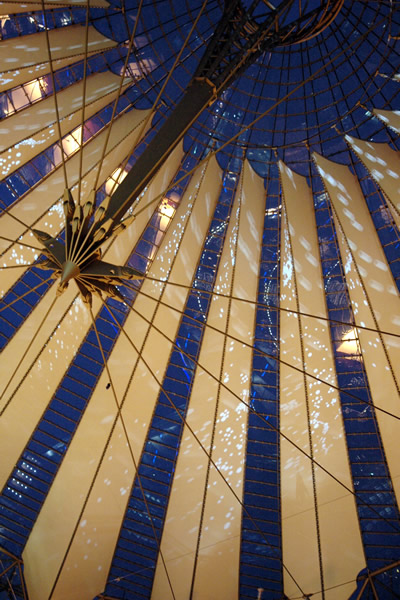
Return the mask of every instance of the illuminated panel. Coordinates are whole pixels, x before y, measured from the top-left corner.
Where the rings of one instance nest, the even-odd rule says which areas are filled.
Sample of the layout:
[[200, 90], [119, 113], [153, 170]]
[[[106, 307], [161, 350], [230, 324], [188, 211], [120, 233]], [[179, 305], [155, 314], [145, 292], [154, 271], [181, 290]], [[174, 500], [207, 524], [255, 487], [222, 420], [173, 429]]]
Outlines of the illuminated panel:
[[[352, 495], [320, 469], [315, 468], [312, 474], [311, 462], [286, 440], [281, 438], [282, 531], [284, 564], [305, 592], [321, 589], [318, 552], [320, 557], [324, 586], [328, 589], [353, 578], [363, 566], [361, 542], [356, 509]], [[311, 379], [281, 363], [280, 381], [281, 397], [280, 423], [282, 432], [347, 486], [352, 487], [351, 475], [349, 471], [344, 432], [337, 392], [333, 388]], [[318, 258], [318, 243], [315, 226], [312, 195], [305, 179], [280, 163], [286, 218], [283, 222], [282, 237], [281, 308], [301, 311], [316, 316], [327, 317], [323, 290], [321, 266]], [[281, 312], [281, 359], [333, 385], [337, 385], [327, 322], [318, 319]], [[285, 571], [285, 592], [291, 597], [299, 590]], [[328, 593], [326, 597], [334, 599], [336, 592]], [[320, 549], [317, 545], [317, 535], [320, 539]]]
[[[0, 66], [0, 72], [4, 72], [12, 69], [20, 68], [43, 63], [43, 59], [48, 56], [45, 32], [33, 34], [26, 38], [13, 38], [1, 41]], [[67, 27], [49, 31], [49, 35], [52, 60], [56, 60], [79, 55], [85, 52], [85, 37], [82, 33], [82, 26], [78, 25]], [[88, 48], [89, 52], [97, 51], [109, 48], [115, 46], [116, 44], [99, 33], [93, 28], [89, 26]]]
[[399, 158], [399, 153], [395, 151], [387, 144], [380, 144], [368, 142], [350, 137], [346, 134], [345, 139], [358, 156], [371, 175], [386, 195], [392, 205], [392, 215], [396, 222], [398, 227], [400, 227], [400, 218], [399, 214], [400, 208], [400, 187]]
[[[204, 244], [201, 237], [195, 236], [202, 251], [200, 260], [175, 341], [175, 349], [171, 352], [169, 365], [163, 379], [162, 388], [151, 423], [139, 468], [140, 477], [156, 533], [160, 540], [165, 521], [165, 514], [176, 463], [177, 452], [180, 447], [183, 428], [181, 419], [186, 417], [195, 370], [195, 362], [199, 355], [200, 347], [210, 302], [209, 292], [213, 286], [224, 240], [234, 192], [238, 176], [233, 172], [227, 172], [224, 177], [222, 190]], [[150, 598], [158, 552], [144, 500], [136, 481], [131, 496], [106, 588], [106, 594], [117, 597], [134, 591], [139, 597]], [[156, 574], [163, 578], [161, 565]], [[168, 588], [164, 587], [165, 593], [169, 593]]]
[[[0, 92], [3, 92], [32, 81], [45, 76], [49, 77], [49, 66], [48, 62], [42, 62], [41, 64], [13, 70], [11, 69], [0, 74]], [[64, 59], [53, 61], [53, 70], [56, 71], [60, 70], [84, 58], [84, 55], [75, 55]]]
[[373, 109], [373, 113], [379, 118], [388, 126], [398, 133], [400, 133], [400, 111], [394, 111], [377, 109]]
[[[2, 1], [1, 5], [0, 28], [0, 38], [4, 40], [21, 36], [31, 35], [44, 30], [44, 25], [43, 6], [39, 3], [29, 3], [13, 4], [9, 2], [3, 3]], [[46, 23], [48, 30], [58, 28], [70, 26], [74, 24], [84, 24], [86, 21], [86, 12], [78, 8], [72, 9], [72, 6], [58, 8], [56, 4], [53, 4], [53, 9], [46, 10]]]
[[[318, 156], [316, 160], [334, 208], [337, 230], [343, 232], [338, 237], [343, 262], [346, 266], [346, 276], [356, 324], [364, 325], [373, 329], [378, 327], [382, 330], [400, 334], [400, 304], [397, 290], [395, 287], [358, 183], [347, 167], [334, 164]], [[398, 382], [400, 358], [400, 344], [399, 339], [360, 329], [358, 334], [364, 354], [364, 362], [375, 405], [395, 414], [400, 414]], [[377, 417], [380, 428], [397, 498], [400, 498], [400, 467], [398, 459], [398, 445], [397, 440], [400, 435], [400, 422], [378, 411]], [[356, 333], [350, 329], [347, 335], [353, 334], [350, 339], [354, 339]], [[368, 348], [374, 348], [373, 354], [367, 351]]]
[[[360, 196], [357, 182], [347, 169], [341, 173], [346, 168], [315, 156], [324, 183], [337, 210], [334, 214], [337, 236], [326, 200], [326, 194], [320, 194], [317, 219], [328, 309], [330, 318], [350, 325], [331, 322], [331, 331], [342, 404], [348, 451], [353, 478], [360, 524], [368, 567], [372, 570], [379, 568], [395, 560], [400, 542], [397, 522], [399, 514], [393, 487], [398, 487], [397, 462], [393, 462], [394, 440], [387, 435], [388, 427], [397, 428], [397, 421], [366, 405], [372, 402], [390, 409], [392, 399], [386, 395], [384, 399], [379, 398], [377, 370], [371, 360], [369, 348], [373, 348], [374, 361], [382, 352], [381, 345], [376, 343], [377, 334], [352, 327], [351, 322], [374, 326], [372, 318], [361, 283], [362, 279], [357, 271], [361, 271], [359, 239], [353, 231], [364, 231], [369, 253], [375, 254], [377, 241], [362, 198]], [[384, 386], [390, 384], [387, 371], [381, 368], [378, 372]], [[383, 535], [389, 535], [391, 540], [390, 551], [382, 545]], [[352, 221], [352, 211], [348, 206], [361, 205], [357, 210], [357, 222]], [[342, 221], [347, 220], [348, 241], [344, 238]], [[340, 207], [341, 203], [350, 203], [350, 189], [352, 205]], [[388, 299], [388, 307], [393, 300]], [[388, 457], [390, 473], [386, 461]], [[383, 366], [387, 360], [383, 357]], [[373, 341], [368, 337], [373, 334]]]
[[266, 196], [266, 203], [259, 275], [258, 304], [256, 308], [256, 320], [250, 402], [252, 409], [258, 413], [250, 411], [248, 417], [245, 477], [245, 486], [243, 500], [246, 507], [252, 507], [248, 514], [243, 510], [242, 519], [240, 570], [240, 598], [255, 598], [260, 588], [264, 590], [264, 596], [269, 594], [273, 598], [283, 596], [282, 551], [280, 497], [279, 376], [279, 364], [275, 359], [279, 351], [279, 314], [278, 310], [279, 272], [278, 260], [279, 254], [281, 201], [278, 165], [272, 165], [269, 171], [263, 196]]
[[[4, 134], [0, 157], [1, 174], [5, 176], [16, 170], [20, 166], [32, 159], [38, 154], [38, 148], [42, 152], [52, 144], [59, 140], [58, 128], [55, 123], [56, 119], [54, 98], [51, 96], [39, 102], [29, 106], [20, 113], [10, 117], [2, 125], [2, 130]], [[118, 89], [120, 81], [119, 77], [109, 72], [91, 75], [86, 80], [85, 121], [110, 102], [114, 99], [108, 96]], [[57, 93], [57, 100], [60, 118], [61, 132], [63, 136], [80, 124], [82, 120], [82, 112], [83, 80]]]
[[[400, 256], [398, 251], [400, 239], [400, 232], [394, 221], [392, 214], [396, 217], [396, 213], [391, 205], [389, 209], [389, 202], [379, 186], [370, 176], [362, 163], [359, 161], [353, 164], [354, 169], [376, 230], [387, 261], [398, 289], [400, 292]], [[400, 217], [398, 221], [400, 224]]]
[[[21, 3], [21, 4], [6, 2], [1, 2], [1, 10], [2, 14], [25, 13], [29, 8], [29, 11], [42, 11], [42, 3], [29, 2], [29, 4]], [[46, 11], [49, 12], [60, 4], [65, 5], [66, 4], [64, 0], [46, 0]], [[68, 4], [69, 6], [86, 8], [86, 3], [79, 0], [69, 0]], [[109, 8], [110, 3], [106, 0], [95, 0], [95, 2], [90, 2], [97, 7]]]

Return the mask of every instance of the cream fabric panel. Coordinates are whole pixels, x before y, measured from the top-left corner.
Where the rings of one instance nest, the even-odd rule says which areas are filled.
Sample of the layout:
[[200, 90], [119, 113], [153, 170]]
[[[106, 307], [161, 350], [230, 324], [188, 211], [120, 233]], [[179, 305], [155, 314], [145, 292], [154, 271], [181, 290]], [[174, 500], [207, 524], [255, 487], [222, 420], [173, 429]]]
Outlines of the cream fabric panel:
[[[23, 2], [20, 4], [8, 2], [0, 2], [0, 10], [2, 15], [9, 15], [31, 11], [42, 11], [42, 4], [39, 2], [32, 2], [30, 0], [27, 2]], [[51, 9], [66, 5], [65, 0], [46, 0], [46, 9]], [[108, 0], [90, 0], [90, 7], [102, 7], [107, 8], [110, 6]], [[77, 6], [86, 7], [86, 3], [81, 0], [69, 0], [68, 5], [76, 7]]]
[[[105, 371], [99, 382], [46, 502], [25, 551], [25, 565], [29, 565], [31, 577], [28, 583], [31, 599], [49, 597], [50, 587], [56, 582], [52, 598], [58, 599], [71, 597], [86, 599], [100, 593], [105, 585], [109, 568], [129, 494], [134, 469], [124, 435], [120, 427], [113, 429], [117, 415], [116, 405], [111, 389], [105, 390], [110, 377]], [[159, 389], [152, 376], [142, 364], [134, 375], [146, 373], [143, 390], [138, 391], [134, 382], [129, 386], [132, 370], [137, 361], [137, 354], [125, 336], [121, 334], [108, 362], [111, 378], [119, 404], [126, 395], [123, 413], [134, 455], [138, 461], [146, 432], [146, 427], [141, 427], [143, 412], [147, 413], [143, 420], [147, 426]], [[192, 195], [189, 191], [179, 207], [173, 224], [167, 233], [161, 250], [149, 275], [159, 277], [161, 265], [172, 264], [179, 245], [184, 255], [188, 256], [188, 247], [192, 245], [191, 225], [189, 220], [188, 231], [181, 239], [190, 215]], [[150, 333], [143, 354], [145, 360], [152, 363], [151, 368], [163, 374], [169, 353], [155, 352]], [[65, 489], [74, 486], [76, 501], [71, 503], [68, 512], [63, 511], [63, 524], [56, 530], [48, 525], [55, 519], [59, 519], [59, 500]], [[202, 198], [197, 201], [194, 215], [195, 227], [207, 227], [211, 211], [205, 209], [209, 203]], [[41, 567], [36, 564], [38, 545], [45, 546], [46, 553], [52, 552], [52, 561]], [[124, 328], [137, 347], [141, 344], [141, 333], [131, 326], [129, 316]], [[186, 265], [189, 281], [197, 261], [196, 252], [190, 252], [191, 265]], [[88, 456], [88, 464], [80, 468], [80, 477], [76, 478], [76, 466], [83, 456]], [[109, 460], [113, 463], [112, 477], [104, 477], [103, 473], [110, 469]], [[40, 569], [42, 581], [39, 585], [35, 573]], [[102, 464], [99, 473], [94, 472], [98, 464]], [[197, 182], [195, 178], [191, 187], [193, 192]], [[181, 148], [174, 156], [180, 158]], [[159, 347], [161, 338], [157, 333], [157, 341]], [[159, 178], [159, 184], [164, 182]]]
[[[11, 213], [26, 223], [40, 230], [51, 232], [55, 237], [64, 225], [62, 202], [56, 204], [50, 208], [46, 203], [53, 203], [55, 199], [62, 197], [64, 189], [64, 179], [61, 165], [41, 183], [25, 195], [22, 200], [10, 209]], [[100, 175], [99, 181], [104, 181], [120, 164], [131, 152], [137, 141], [137, 137], [140, 131], [140, 127], [149, 111], [138, 111], [124, 115], [114, 123], [113, 130], [109, 140], [107, 154], [104, 160]], [[99, 136], [90, 140], [84, 149], [82, 189], [82, 199], [92, 189], [97, 171], [97, 164], [100, 159], [106, 134], [105, 130]], [[21, 237], [20, 241], [39, 247], [39, 244], [29, 231], [7, 214], [2, 214], [0, 218], [0, 233], [11, 239], [17, 239]], [[34, 254], [26, 248], [22, 251], [18, 243], [12, 244], [3, 240], [2, 243], [7, 250], [1, 257], [2, 264], [15, 264], [15, 254], [24, 256], [30, 264]], [[77, 183], [79, 171], [79, 152], [70, 157], [67, 162], [68, 183], [71, 187]], [[3, 295], [23, 273], [22, 269], [9, 269], [2, 272], [1, 290]], [[75, 198], [78, 189], [74, 189], [72, 193]]]
[[390, 146], [382, 143], [378, 144], [356, 139], [346, 135], [345, 139], [356, 153], [373, 178], [385, 194], [389, 201], [389, 206], [391, 209], [392, 215], [398, 227], [400, 227], [400, 184], [399, 161], [399, 154], [390, 148]]
[[[0, 165], [3, 167], [2, 174], [7, 175], [9, 171], [3, 172], [9, 161], [7, 159], [9, 154], [12, 161], [13, 146], [19, 143], [19, 148], [13, 151], [21, 153], [16, 166], [17, 167], [27, 161], [24, 157], [24, 146], [29, 146], [36, 145], [33, 153], [38, 154], [38, 149], [43, 150], [52, 143], [58, 141], [58, 129], [56, 125], [56, 113], [54, 96], [51, 95], [17, 112], [3, 120], [0, 125], [1, 145]], [[90, 104], [118, 89], [120, 82], [120, 77], [107, 71], [103, 73], [98, 73], [88, 76], [86, 82], [86, 104]], [[60, 119], [64, 119], [75, 112], [81, 110], [84, 89], [83, 80], [69, 86], [57, 93], [57, 101]], [[43, 130], [52, 124], [54, 132], [50, 142], [48, 138], [48, 130]], [[40, 132], [39, 139], [29, 137]], [[112, 100], [108, 97], [106, 103]]]
[[[30, 82], [44, 75], [48, 75], [50, 73], [49, 62], [42, 62], [42, 63], [22, 68], [13, 68], [11, 64], [9, 66], [7, 71], [0, 73], [0, 92], [2, 92], [25, 83]], [[71, 64], [84, 59], [84, 54], [76, 55], [63, 59], [52, 61], [54, 71], [61, 69]], [[95, 52], [92, 52], [88, 55], [91, 55]]]
[[[65, 373], [66, 366], [71, 362], [91, 323], [89, 312], [80, 299], [76, 300], [64, 319], [61, 318], [78, 292], [73, 282], [68, 289], [57, 301], [18, 369], [9, 387], [0, 402], [0, 411], [11, 400], [0, 419], [0, 451], [2, 458], [0, 466], [0, 484], [2, 488], [14, 465], [17, 461], [32, 432]], [[3, 392], [19, 362], [36, 332], [42, 319], [55, 296], [55, 289], [51, 288], [43, 299], [31, 314], [2, 353], [2, 374], [0, 378]], [[112, 262], [125, 261], [129, 255], [134, 231], [130, 228], [117, 238], [105, 254], [106, 260]], [[100, 305], [98, 300], [94, 299], [94, 314]], [[55, 328], [56, 330], [49, 341], [48, 338]], [[56, 328], [61, 319], [60, 327]]]
[[[318, 507], [324, 587], [330, 588], [353, 578], [363, 566], [363, 553], [355, 504], [352, 495], [319, 468], [315, 467], [316, 501], [313, 492], [311, 462], [286, 440], [281, 437], [281, 489], [283, 562], [306, 593], [321, 589], [314, 501]], [[309, 378], [281, 363], [280, 372], [280, 394], [281, 400], [280, 427], [284, 434], [310, 455], [310, 436], [314, 459], [352, 490], [352, 481], [348, 463], [344, 429], [337, 392], [332, 388]], [[280, 163], [280, 169], [284, 201], [284, 216], [282, 230], [281, 307], [327, 318], [312, 195], [305, 179]], [[281, 359], [333, 385], [337, 385], [328, 322], [281, 311], [280, 316]], [[298, 588], [284, 570], [285, 593], [290, 597], [298, 593]], [[337, 589], [326, 593], [326, 599], [338, 600]], [[338, 518], [332, 519], [334, 513]]]
[[378, 109], [373, 109], [373, 113], [387, 125], [391, 128], [398, 133], [400, 133], [400, 111], [394, 111]]
[[[205, 599], [211, 598], [233, 598], [237, 594], [240, 541], [241, 507], [215, 469], [211, 467], [202, 531], [199, 530], [208, 459], [186, 426], [183, 435], [161, 545], [176, 599], [183, 600], [189, 597], [192, 577], [195, 577], [193, 597]], [[244, 448], [247, 413], [242, 403], [223, 388], [199, 366], [194, 380], [187, 420], [209, 453], [214, 419], [217, 419], [213, 448], [213, 459], [238, 496], [242, 496]], [[263, 183], [245, 163], [243, 192], [237, 194], [217, 277], [219, 291], [254, 300], [256, 292], [261, 234], [263, 224], [264, 194]], [[250, 378], [251, 350], [225, 337], [223, 331], [251, 343], [254, 324], [254, 306], [229, 300], [221, 297], [214, 297], [207, 322], [219, 329], [218, 333], [206, 327], [198, 362], [229, 387], [240, 390], [240, 395], [247, 404]], [[153, 589], [153, 600], [172, 597], [167, 587], [164, 570], [159, 558]], [[232, 255], [239, 234], [235, 275], [233, 280]], [[200, 543], [196, 574], [194, 568], [196, 546], [200, 534]], [[228, 587], [223, 584], [217, 574], [226, 570]], [[215, 416], [217, 397], [219, 405]], [[220, 430], [218, 422], [225, 424]], [[240, 204], [240, 226], [238, 221]], [[226, 353], [223, 361], [224, 347]]]
[[[45, 32], [41, 32], [21, 37], [7, 39], [0, 42], [0, 72], [8, 71], [43, 63], [43, 60], [48, 58], [46, 38]], [[49, 31], [49, 36], [52, 61], [82, 54], [85, 50], [85, 26], [74, 25]], [[88, 51], [93, 52], [116, 46], [114, 41], [109, 40], [92, 27], [89, 27], [88, 38]]]
[[[375, 229], [368, 211], [357, 180], [346, 167], [331, 162], [319, 156], [314, 156], [335, 210], [335, 222], [343, 265], [345, 265], [345, 274], [356, 323], [373, 329], [377, 328], [400, 335], [400, 307], [399, 296], [395, 286]], [[374, 404], [400, 416], [398, 383], [400, 376], [400, 344], [399, 339], [360, 329], [358, 333]], [[376, 414], [398, 501], [400, 501], [400, 467], [398, 459], [398, 441], [400, 434], [400, 422], [376, 410]], [[374, 352], [367, 352], [372, 347]]]

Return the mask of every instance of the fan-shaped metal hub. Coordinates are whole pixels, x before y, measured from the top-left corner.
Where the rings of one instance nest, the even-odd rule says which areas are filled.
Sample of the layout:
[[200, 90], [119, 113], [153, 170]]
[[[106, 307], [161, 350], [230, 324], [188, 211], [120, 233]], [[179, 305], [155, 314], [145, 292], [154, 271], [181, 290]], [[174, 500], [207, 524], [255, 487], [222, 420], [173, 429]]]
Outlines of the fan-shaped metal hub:
[[66, 234], [65, 244], [53, 238], [46, 233], [38, 230], [33, 230], [37, 239], [45, 248], [44, 253], [48, 259], [38, 264], [41, 268], [54, 270], [54, 277], [60, 279], [56, 294], [61, 295], [68, 286], [71, 279], [75, 280], [84, 302], [90, 305], [93, 293], [102, 296], [102, 293], [112, 297], [120, 298], [121, 294], [116, 286], [126, 279], [135, 279], [144, 277], [141, 273], [127, 266], [119, 266], [108, 263], [100, 259], [102, 255], [101, 246], [111, 235], [119, 235], [135, 218], [131, 215], [121, 222], [116, 224], [109, 219], [104, 222], [103, 218], [109, 197], [95, 211], [95, 195], [93, 190], [83, 207], [79, 204], [75, 205], [69, 190], [65, 190], [64, 197], [65, 230]]

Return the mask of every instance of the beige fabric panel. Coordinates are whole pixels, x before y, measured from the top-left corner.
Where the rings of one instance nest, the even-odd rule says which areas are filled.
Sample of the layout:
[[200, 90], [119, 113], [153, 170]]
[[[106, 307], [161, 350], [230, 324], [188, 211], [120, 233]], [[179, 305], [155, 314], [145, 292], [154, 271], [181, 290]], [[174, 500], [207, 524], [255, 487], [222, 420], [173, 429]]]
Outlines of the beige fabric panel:
[[[2, 176], [8, 176], [37, 155], [39, 148], [41, 152], [59, 141], [58, 127], [53, 121], [52, 124], [44, 127], [28, 137], [25, 137], [16, 144], [10, 144], [9, 138], [5, 143], [8, 147], [0, 153], [0, 163]], [[92, 78], [87, 78], [91, 83], [92, 92], [87, 100], [84, 117], [86, 121], [107, 105], [113, 102], [116, 94], [112, 94], [119, 88], [119, 78], [113, 75], [112, 80], [107, 82], [104, 76], [100, 82], [95, 74]], [[61, 135], [64, 136], [81, 126], [82, 118], [82, 108], [75, 103], [75, 111], [70, 111], [66, 108], [68, 115], [63, 117], [60, 123]], [[26, 117], [29, 118], [28, 112], [33, 108], [40, 109], [41, 102], [31, 106], [21, 113], [16, 114], [15, 117], [23, 116], [26, 112]], [[24, 128], [22, 133], [19, 125], [16, 134], [20, 137], [26, 134], [28, 127]], [[66, 90], [72, 94], [74, 85]], [[72, 103], [68, 103], [65, 107], [72, 107]], [[125, 84], [123, 90], [130, 84]], [[89, 84], [86, 89], [89, 93]]]
[[345, 138], [362, 162], [372, 177], [385, 194], [389, 201], [389, 206], [398, 226], [400, 226], [400, 188], [399, 159], [399, 153], [393, 150], [388, 144], [367, 142], [362, 140], [356, 139], [346, 135]]
[[[43, 508], [39, 519], [26, 548], [25, 563], [29, 562], [32, 573], [38, 569], [47, 573], [40, 576], [48, 579], [50, 585], [56, 584], [52, 598], [60, 599], [72, 597], [84, 600], [101, 592], [104, 588], [115, 544], [129, 495], [134, 466], [122, 431], [113, 431], [117, 410], [111, 389], [107, 390], [106, 385], [111, 380], [119, 404], [129, 389], [123, 412], [134, 455], [138, 461], [144, 439], [139, 444], [132, 432], [141, 418], [142, 411], [152, 410], [152, 395], [156, 399], [159, 390], [150, 373], [146, 373], [145, 387], [142, 392], [128, 387], [133, 367], [136, 362], [137, 354], [124, 334], [120, 334], [108, 362], [110, 376], [106, 371], [102, 375], [90, 402], [93, 412], [89, 411], [84, 416]], [[175, 239], [179, 245], [185, 223], [189, 217], [188, 203], [192, 200], [188, 194], [178, 209], [176, 222], [168, 231], [160, 253], [160, 261], [164, 263], [172, 261], [177, 248], [170, 240]], [[57, 513], [59, 504], [58, 499], [65, 487], [75, 486], [77, 502], [72, 502], [68, 514], [63, 514], [63, 524], [58, 531], [48, 535], [49, 525]], [[169, 353], [154, 352], [154, 345], [149, 343], [142, 353], [156, 373], [164, 372]], [[38, 538], [49, 551], [53, 548], [54, 561], [41, 567], [35, 564]], [[36, 583], [29, 582], [30, 596], [39, 598], [48, 597], [46, 590], [41, 587], [37, 590]], [[76, 463], [82, 455], [90, 457], [79, 478], [75, 477]], [[113, 461], [113, 476], [108, 478], [103, 476], [109, 460]], [[128, 319], [125, 330], [137, 346], [139, 341], [129, 326]], [[197, 212], [204, 212], [200, 200], [197, 204]], [[93, 434], [93, 418], [99, 424]], [[193, 270], [197, 261], [195, 254], [192, 258]], [[106, 545], [109, 549], [108, 555], [101, 551]], [[74, 573], [73, 583], [69, 576], [72, 569]], [[140, 434], [143, 439], [146, 433], [145, 428]], [[99, 474], [94, 470], [101, 463]], [[103, 449], [107, 450], [101, 464]], [[131, 250], [132, 244], [124, 245]], [[141, 401], [146, 394], [146, 403]], [[149, 423], [149, 414], [144, 421]], [[87, 540], [90, 534], [90, 548]], [[187, 235], [186, 245], [190, 240]], [[139, 369], [140, 375], [145, 371]]]
[[398, 133], [400, 133], [400, 111], [396, 111], [377, 109], [373, 109], [372, 112], [388, 126]]
[[[60, 166], [41, 183], [25, 195], [22, 202], [18, 202], [9, 212], [29, 225], [57, 235], [63, 226], [62, 202], [56, 203], [51, 209], [46, 202], [54, 202], [54, 199], [62, 197], [64, 189], [64, 181], [62, 167]], [[104, 181], [108, 175], [114, 171], [131, 152], [136, 143], [141, 124], [149, 111], [138, 111], [121, 116], [122, 122], [116, 120], [108, 145], [108, 150], [101, 171], [99, 181]], [[105, 130], [99, 136], [90, 140], [84, 148], [82, 191], [82, 199], [92, 189], [97, 171], [95, 167], [100, 159], [106, 134]], [[17, 239], [21, 236], [21, 241], [36, 246], [40, 245], [29, 231], [7, 214], [2, 214], [0, 218], [0, 232], [10, 239]], [[15, 264], [15, 254], [22, 255], [28, 259], [30, 263], [35, 255], [28, 248], [21, 249], [18, 243], [11, 244], [1, 239], [0, 242], [6, 250], [1, 257], [2, 264]], [[79, 152], [71, 156], [67, 162], [68, 183], [71, 187], [77, 183], [79, 171]], [[7, 269], [2, 277], [1, 290], [3, 295], [25, 271], [21, 269]], [[76, 198], [77, 189], [71, 191]]]
[[[36, 337], [35, 334], [43, 317], [55, 296], [55, 290], [53, 286], [21, 327], [2, 353], [2, 375], [0, 379], [3, 391], [15, 370], [16, 374], [0, 402], [0, 411], [11, 400], [0, 420], [0, 450], [2, 458], [0, 469], [0, 485], [4, 485], [9, 474], [29, 439], [31, 433], [53, 395], [77, 349], [82, 341], [91, 323], [89, 312], [79, 298], [61, 321], [62, 317], [78, 291], [72, 282], [67, 291], [59, 298]], [[115, 240], [105, 255], [110, 262], [124, 261], [128, 258], [134, 231], [128, 229]], [[19, 358], [26, 351], [33, 336], [35, 340], [19, 366]], [[93, 309], [95, 314], [100, 303], [97, 299]], [[9, 435], [13, 422], [13, 436]], [[50, 340], [48, 338], [54, 329], [56, 329]], [[21, 379], [23, 384], [17, 385]], [[56, 328], [61, 319], [60, 327]], [[42, 390], [39, 396], [37, 390]]]
[[[285, 439], [281, 438], [281, 465], [283, 562], [306, 593], [321, 589], [314, 502], [318, 506], [322, 564], [325, 588], [329, 588], [351, 579], [363, 566], [363, 553], [356, 509], [352, 495], [319, 468], [315, 467], [316, 500], [313, 493], [311, 461]], [[315, 460], [352, 490], [352, 484], [345, 442], [345, 435], [338, 394], [334, 389], [291, 369], [289, 365], [293, 365], [333, 385], [337, 385], [328, 324], [315, 318], [294, 315], [283, 311], [280, 316], [281, 359], [289, 364], [281, 364], [280, 377], [281, 400], [280, 427], [284, 434], [310, 455], [310, 439]], [[280, 162], [280, 169], [284, 201], [284, 217], [282, 227], [281, 307], [327, 318], [312, 195], [305, 178], [296, 174]], [[284, 571], [285, 593], [290, 597], [298, 593], [298, 589], [288, 574]], [[341, 514], [332, 527], [331, 513]], [[308, 400], [309, 416], [305, 407]]]
[[[239, 560], [241, 507], [217, 472], [211, 467], [208, 494], [205, 507], [203, 529], [199, 530], [208, 458], [186, 426], [182, 439], [161, 546], [176, 599], [183, 600], [189, 597], [194, 568], [196, 545], [200, 533], [200, 544], [197, 571], [195, 575], [194, 596], [204, 599], [219, 597], [229, 598], [237, 596], [237, 569]], [[242, 494], [244, 436], [247, 413], [242, 404], [224, 389], [199, 366], [196, 372], [187, 418], [188, 422], [209, 453], [217, 397], [219, 401], [217, 422], [224, 422], [224, 432], [220, 431], [217, 423], [214, 441], [213, 459], [240, 498]], [[236, 387], [244, 401], [248, 402], [249, 376], [251, 349], [226, 339], [223, 333], [228, 326], [228, 333], [240, 337], [251, 344], [254, 322], [254, 306], [233, 302], [230, 308], [228, 298], [214, 297], [207, 322], [218, 328], [222, 333], [206, 328], [198, 362], [219, 379], [223, 368], [222, 379], [228, 387]], [[232, 293], [254, 300], [257, 281], [259, 259], [258, 250], [249, 250], [259, 248], [263, 219], [264, 191], [262, 182], [246, 163], [245, 170], [236, 267], [237, 271], [236, 282], [232, 282], [231, 252], [234, 247], [238, 229], [239, 193], [236, 198], [217, 277], [221, 293]], [[153, 589], [152, 599], [170, 598], [171, 594], [167, 590], [165, 572], [159, 559]], [[222, 585], [214, 575], [227, 568], [230, 582], [228, 588]], [[226, 347], [226, 361], [222, 366], [224, 344]], [[213, 586], [204, 584], [203, 575], [207, 582], [213, 581]], [[227, 323], [228, 309], [231, 315], [229, 327]], [[243, 276], [247, 284], [240, 288]]]
[[[7, 39], [0, 42], [0, 72], [4, 72], [43, 63], [44, 58], [48, 58], [46, 36], [45, 32], [41, 32], [21, 37]], [[70, 26], [49, 31], [50, 48], [52, 61], [74, 56], [76, 57], [84, 53], [85, 49], [85, 27], [77, 25]], [[88, 38], [88, 52], [94, 52], [113, 47], [116, 45], [114, 41], [108, 39], [101, 34], [93, 27], [89, 27]]]
[[[30, 82], [44, 75], [49, 75], [50, 71], [49, 64], [48, 62], [42, 62], [42, 63], [22, 68], [14, 68], [9, 66], [7, 71], [0, 73], [0, 93], [10, 89], [25, 83]], [[52, 61], [54, 72], [78, 61], [84, 59], [84, 54], [76, 55], [63, 59]], [[92, 55], [93, 51], [89, 54]]]
[[[14, 151], [22, 152], [21, 146], [32, 145], [31, 136], [40, 132], [43, 137], [33, 143], [44, 149], [53, 142], [47, 143], [46, 128], [56, 122], [55, 96], [51, 95], [11, 115], [1, 122], [0, 131], [2, 143], [0, 150], [4, 154], [0, 156], [0, 165], [7, 164], [7, 155], [16, 144], [20, 146]], [[107, 71], [102, 73], [98, 73], [88, 76], [86, 82], [86, 104], [90, 104], [118, 89], [121, 78], [111, 72]], [[57, 101], [60, 119], [64, 119], [75, 112], [81, 110], [84, 90], [83, 80], [71, 85], [57, 93]], [[54, 125], [53, 141], [58, 141], [58, 128]], [[18, 159], [20, 165], [24, 163], [23, 156]], [[32, 150], [37, 154], [37, 147]], [[106, 101], [112, 101], [108, 97]]]
[[[356, 323], [374, 329], [378, 325], [380, 329], [400, 335], [400, 301], [371, 218], [368, 212], [357, 181], [347, 168], [316, 156], [317, 164], [335, 210], [335, 224], [338, 235], [338, 240], [348, 288]], [[359, 329], [358, 333], [365, 366], [374, 404], [400, 416], [398, 387], [396, 383], [400, 378], [399, 366], [400, 354], [400, 345], [397, 338]], [[400, 467], [398, 459], [398, 441], [400, 434], [400, 425], [399, 421], [377, 410], [376, 414], [397, 498], [400, 502]], [[373, 354], [367, 351], [371, 346], [374, 350]]]

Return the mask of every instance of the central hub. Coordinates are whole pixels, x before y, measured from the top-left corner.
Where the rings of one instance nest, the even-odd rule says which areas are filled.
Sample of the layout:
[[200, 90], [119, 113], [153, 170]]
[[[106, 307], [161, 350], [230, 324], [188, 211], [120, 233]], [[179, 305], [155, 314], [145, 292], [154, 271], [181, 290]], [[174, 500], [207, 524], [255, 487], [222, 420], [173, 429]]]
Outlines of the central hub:
[[105, 200], [99, 207], [95, 208], [95, 195], [94, 190], [83, 206], [75, 204], [69, 190], [65, 190], [63, 204], [65, 220], [65, 244], [44, 232], [37, 230], [32, 230], [37, 239], [44, 247], [43, 252], [48, 259], [38, 264], [41, 268], [54, 270], [54, 277], [59, 279], [57, 295], [63, 293], [73, 278], [84, 301], [91, 305], [93, 292], [101, 297], [103, 293], [112, 297], [124, 299], [116, 286], [125, 280], [143, 278], [143, 274], [127, 266], [119, 266], [100, 260], [102, 255], [101, 245], [112, 236], [116, 236], [123, 231], [134, 219], [133, 215], [116, 224], [112, 219], [104, 220], [109, 198]]

